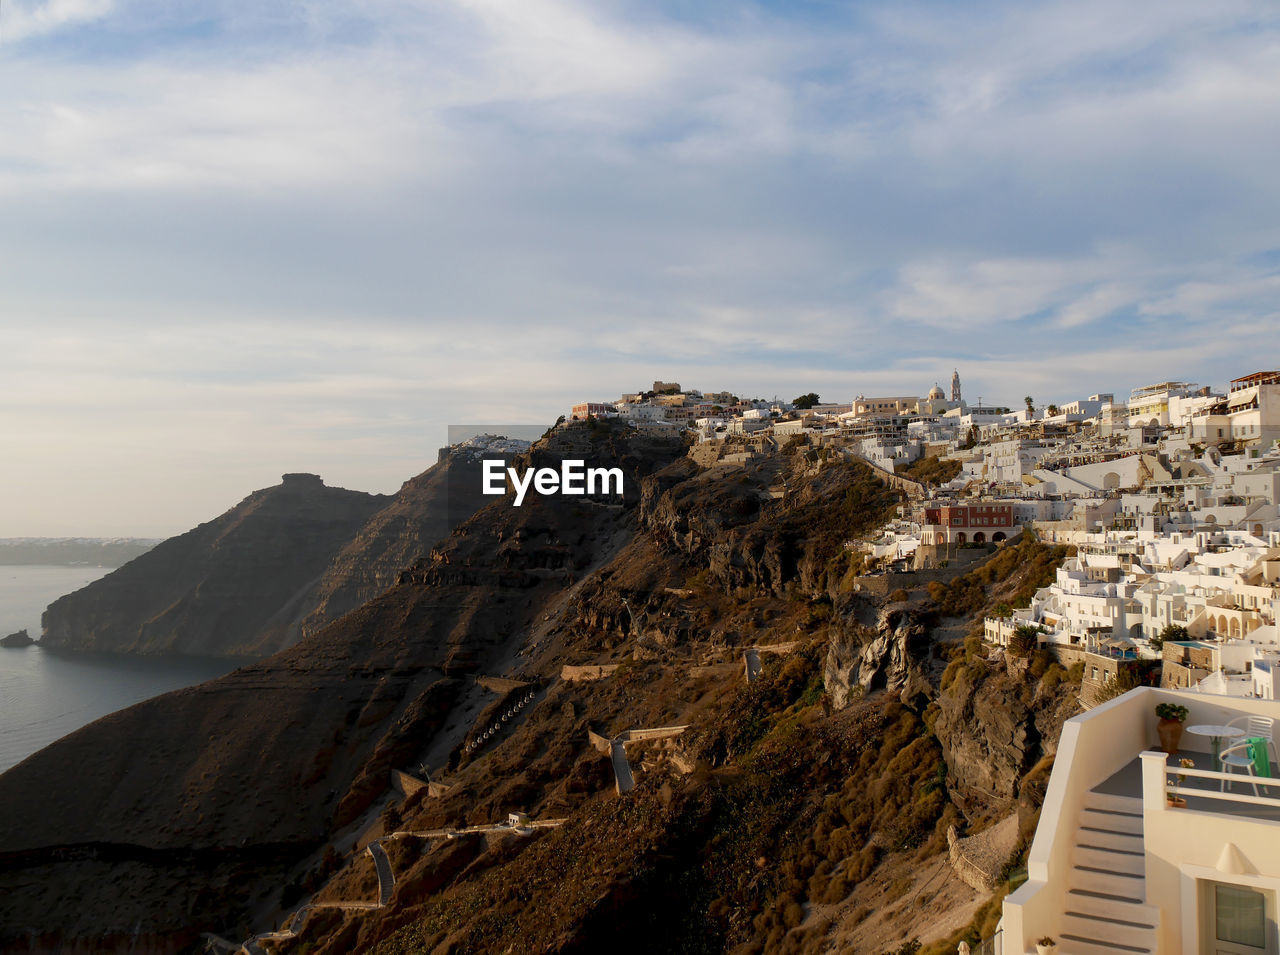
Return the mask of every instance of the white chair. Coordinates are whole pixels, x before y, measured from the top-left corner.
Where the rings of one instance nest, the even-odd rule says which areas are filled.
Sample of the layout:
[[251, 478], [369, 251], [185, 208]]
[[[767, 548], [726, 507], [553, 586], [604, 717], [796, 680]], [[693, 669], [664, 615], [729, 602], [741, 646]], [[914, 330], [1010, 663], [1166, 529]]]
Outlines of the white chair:
[[[1224, 774], [1242, 771], [1250, 777], [1256, 778], [1249, 740], [1253, 738], [1261, 738], [1265, 740], [1273, 774], [1280, 768], [1274, 736], [1275, 719], [1269, 717], [1250, 716], [1234, 719], [1226, 725], [1242, 729], [1245, 735], [1240, 741], [1221, 751], [1219, 756]], [[1227, 780], [1223, 779], [1220, 785], [1220, 791], [1225, 791]], [[1257, 782], [1252, 782], [1254, 796], [1258, 795]]]

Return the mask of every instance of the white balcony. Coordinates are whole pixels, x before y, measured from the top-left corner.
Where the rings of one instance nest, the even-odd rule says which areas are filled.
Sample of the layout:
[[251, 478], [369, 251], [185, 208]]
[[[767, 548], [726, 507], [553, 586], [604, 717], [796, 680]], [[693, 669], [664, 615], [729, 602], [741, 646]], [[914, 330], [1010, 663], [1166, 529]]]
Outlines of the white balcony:
[[[1034, 951], [1036, 938], [1046, 935], [1057, 937], [1062, 955], [1110, 952], [1192, 952], [1204, 950], [1211, 926], [1209, 890], [1264, 894], [1270, 907], [1268, 954], [1280, 948], [1273, 915], [1280, 892], [1280, 778], [1268, 786], [1259, 780], [1257, 796], [1245, 776], [1215, 772], [1211, 739], [1186, 732], [1179, 749], [1196, 763], [1186, 770], [1158, 751], [1156, 704], [1169, 701], [1188, 707], [1187, 725], [1228, 723], [1249, 714], [1280, 718], [1280, 703], [1141, 687], [1068, 721], [1064, 726], [1048, 791], [1028, 860], [1028, 881], [1005, 901], [1003, 925], [1007, 953]], [[1187, 777], [1177, 784], [1187, 807], [1171, 808], [1166, 798], [1166, 787], [1179, 773]]]

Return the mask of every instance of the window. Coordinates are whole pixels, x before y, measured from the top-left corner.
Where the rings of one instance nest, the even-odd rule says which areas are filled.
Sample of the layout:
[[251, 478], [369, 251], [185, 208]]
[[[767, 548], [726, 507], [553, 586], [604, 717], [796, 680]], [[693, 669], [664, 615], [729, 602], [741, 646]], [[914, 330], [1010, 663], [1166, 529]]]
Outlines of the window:
[[1261, 892], [1242, 886], [1215, 884], [1213, 888], [1214, 896], [1214, 923], [1213, 928], [1216, 940], [1265, 950], [1267, 925], [1265, 897]]

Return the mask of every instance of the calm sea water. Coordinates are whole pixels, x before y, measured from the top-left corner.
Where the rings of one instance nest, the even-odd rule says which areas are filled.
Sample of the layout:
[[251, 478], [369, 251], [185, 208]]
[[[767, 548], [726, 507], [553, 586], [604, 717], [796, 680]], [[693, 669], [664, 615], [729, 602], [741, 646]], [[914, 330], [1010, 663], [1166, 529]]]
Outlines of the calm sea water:
[[[0, 773], [59, 738], [100, 717], [156, 695], [204, 681], [229, 672], [237, 665], [229, 661], [191, 658], [157, 660], [48, 652], [36, 646], [20, 649], [0, 648]], [[41, 613], [50, 602], [109, 573], [109, 568], [50, 566], [0, 566], [0, 636], [26, 628], [33, 638], [39, 639]]]

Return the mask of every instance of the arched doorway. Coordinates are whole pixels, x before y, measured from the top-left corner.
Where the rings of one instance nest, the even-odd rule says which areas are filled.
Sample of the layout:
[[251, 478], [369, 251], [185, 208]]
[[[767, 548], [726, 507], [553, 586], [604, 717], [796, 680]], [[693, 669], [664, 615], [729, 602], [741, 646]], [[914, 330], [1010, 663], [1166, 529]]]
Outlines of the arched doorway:
[[964, 545], [968, 540], [966, 532], [958, 532], [956, 538], [957, 544]]
[[996, 543], [1002, 542], [1006, 540], [1006, 536], [1004, 532], [998, 531], [993, 534], [992, 541]]
[[975, 533], [973, 538], [974, 542], [980, 544], [985, 543], [986, 538], [984, 532], [979, 531]]

